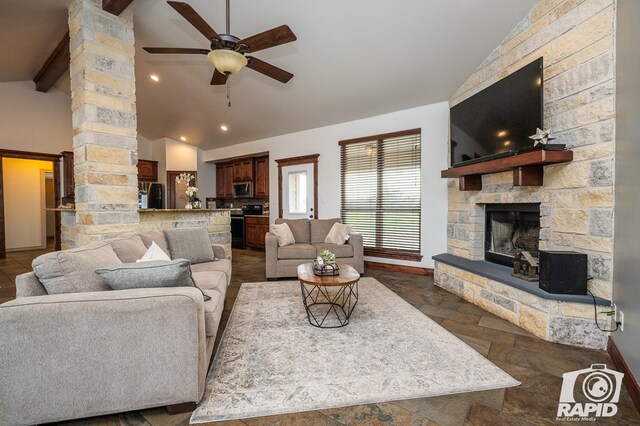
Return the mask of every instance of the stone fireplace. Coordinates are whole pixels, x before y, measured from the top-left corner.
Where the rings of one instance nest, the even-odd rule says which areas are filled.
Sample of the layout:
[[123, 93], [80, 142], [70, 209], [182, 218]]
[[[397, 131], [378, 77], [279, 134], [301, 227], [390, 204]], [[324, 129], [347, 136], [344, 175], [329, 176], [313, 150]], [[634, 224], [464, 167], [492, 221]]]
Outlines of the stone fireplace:
[[[599, 305], [608, 305], [612, 296], [615, 122], [615, 30], [615, 5], [613, 1], [564, 3], [540, 1], [451, 98], [451, 107], [541, 56], [544, 60], [544, 96], [543, 107], [544, 127], [552, 129], [558, 143], [565, 144], [573, 153], [573, 162], [544, 166], [542, 186], [514, 186], [514, 175], [511, 171], [483, 174], [477, 185], [459, 186], [458, 179], [448, 179], [447, 253], [435, 256], [435, 284], [548, 341], [601, 349], [605, 349], [608, 336], [597, 328], [594, 321], [594, 308], [591, 296], [555, 295], [540, 290], [537, 282], [529, 282], [512, 277], [508, 262], [514, 250], [524, 247], [534, 251], [537, 230], [537, 250], [577, 251], [588, 255], [589, 288]], [[501, 210], [505, 205], [526, 210], [516, 213]], [[486, 261], [495, 254], [503, 264]], [[607, 318], [599, 316], [600, 326], [608, 326]]]

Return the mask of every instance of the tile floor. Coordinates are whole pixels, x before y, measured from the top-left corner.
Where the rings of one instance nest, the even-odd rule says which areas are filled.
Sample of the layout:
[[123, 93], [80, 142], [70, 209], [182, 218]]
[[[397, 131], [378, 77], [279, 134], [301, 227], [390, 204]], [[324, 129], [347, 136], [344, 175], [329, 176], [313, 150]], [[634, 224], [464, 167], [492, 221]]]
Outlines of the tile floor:
[[[366, 275], [373, 276], [407, 301], [478, 351], [522, 383], [519, 387], [438, 397], [406, 400], [352, 407], [218, 423], [228, 425], [399, 425], [542, 425], [554, 423], [563, 372], [589, 367], [593, 362], [614, 365], [606, 352], [576, 348], [546, 342], [511, 324], [433, 285], [433, 278], [368, 269]], [[220, 330], [224, 328], [241, 283], [264, 281], [264, 253], [250, 250], [234, 250], [232, 283], [229, 288]], [[168, 426], [188, 424], [190, 413], [168, 416], [163, 407], [63, 423], [67, 425], [138, 425]], [[9, 253], [6, 260], [0, 260], [0, 302], [13, 299], [15, 295], [14, 279], [16, 275], [30, 270], [31, 259], [45, 251]], [[624, 388], [616, 417], [608, 420], [599, 420], [597, 424], [640, 424], [640, 416]]]

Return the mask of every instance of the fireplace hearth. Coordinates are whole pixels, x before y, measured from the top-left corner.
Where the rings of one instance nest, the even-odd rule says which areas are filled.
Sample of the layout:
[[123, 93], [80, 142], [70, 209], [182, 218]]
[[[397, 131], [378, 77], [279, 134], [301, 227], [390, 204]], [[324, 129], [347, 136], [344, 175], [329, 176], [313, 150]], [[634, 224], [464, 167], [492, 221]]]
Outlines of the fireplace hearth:
[[511, 267], [516, 254], [522, 251], [527, 251], [537, 260], [539, 256], [540, 209], [539, 203], [516, 203], [512, 204], [488, 204], [485, 208], [485, 260]]

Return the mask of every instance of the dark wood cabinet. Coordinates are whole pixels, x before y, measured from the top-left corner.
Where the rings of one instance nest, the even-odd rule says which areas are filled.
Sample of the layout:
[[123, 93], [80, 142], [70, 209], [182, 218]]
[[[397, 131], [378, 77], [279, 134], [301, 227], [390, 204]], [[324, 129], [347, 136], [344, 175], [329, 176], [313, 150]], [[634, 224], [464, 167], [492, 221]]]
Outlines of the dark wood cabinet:
[[252, 182], [254, 177], [253, 169], [253, 165], [254, 163], [252, 157], [251, 159], [247, 159], [242, 161], [241, 166], [241, 172], [243, 180], [241, 181], [246, 182]]
[[241, 171], [242, 163], [239, 161], [237, 161], [232, 164], [233, 178], [233, 182], [242, 182], [242, 169]]
[[269, 216], [249, 216], [251, 215], [245, 217], [245, 243], [247, 247], [264, 249], [265, 245], [265, 235], [269, 230]]
[[268, 155], [263, 157], [259, 157], [255, 159], [254, 191], [255, 197], [264, 198], [268, 197], [269, 193], [269, 159]]
[[245, 159], [237, 160], [233, 162], [233, 182], [253, 182], [253, 158], [247, 158]]
[[234, 163], [216, 163], [216, 194], [217, 198], [230, 198], [233, 196], [232, 189], [234, 174]]
[[269, 192], [269, 158], [267, 154], [259, 157], [248, 157], [224, 160], [216, 163], [216, 194], [217, 198], [233, 198], [233, 183], [238, 183], [251, 182], [253, 185], [253, 197], [260, 198], [268, 198]]
[[228, 164], [225, 168], [225, 197], [229, 198], [233, 196], [233, 173], [234, 169], [232, 164]]
[[64, 197], [74, 197], [75, 188], [74, 169], [74, 153], [71, 151], [64, 151], [61, 152], [63, 168], [63, 179]]
[[220, 198], [225, 195], [225, 164], [216, 164], [216, 197]]
[[138, 172], [138, 182], [158, 182], [158, 162], [156, 161], [139, 159], [137, 164]]

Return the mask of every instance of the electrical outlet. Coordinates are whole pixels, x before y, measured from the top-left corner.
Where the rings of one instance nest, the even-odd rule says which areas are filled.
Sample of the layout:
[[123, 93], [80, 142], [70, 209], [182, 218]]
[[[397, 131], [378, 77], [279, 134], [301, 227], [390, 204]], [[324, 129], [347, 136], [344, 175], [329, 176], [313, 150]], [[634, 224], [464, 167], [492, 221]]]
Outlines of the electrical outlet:
[[619, 315], [620, 329], [621, 332], [624, 332], [624, 313], [621, 311], [619, 311]]

